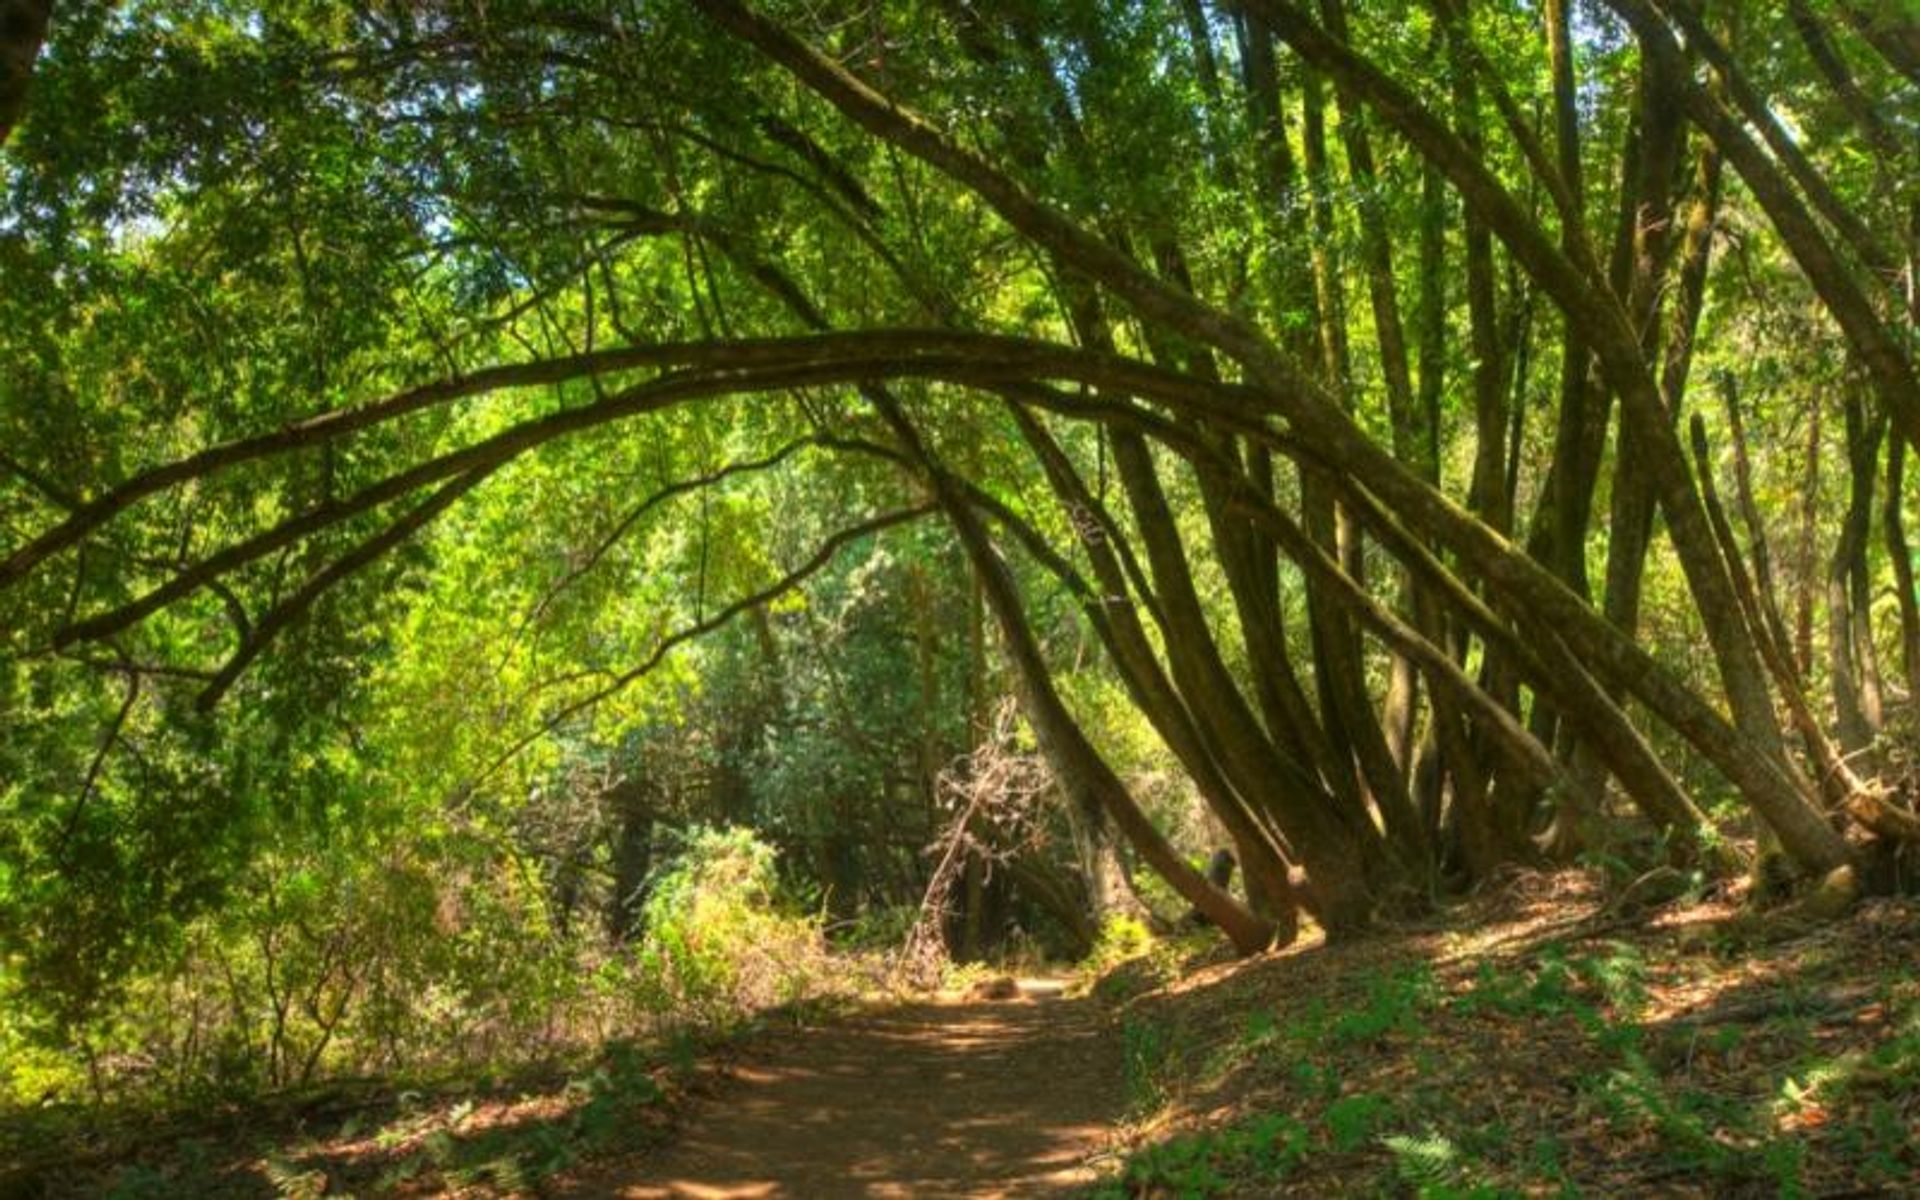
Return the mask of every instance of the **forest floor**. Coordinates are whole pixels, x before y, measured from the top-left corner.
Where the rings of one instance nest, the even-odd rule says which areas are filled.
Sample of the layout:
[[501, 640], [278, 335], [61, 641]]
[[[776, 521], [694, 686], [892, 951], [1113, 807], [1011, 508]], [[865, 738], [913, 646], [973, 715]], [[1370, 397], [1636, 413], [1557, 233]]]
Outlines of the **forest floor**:
[[1910, 899], [1869, 900], [1840, 921], [1801, 921], [1786, 911], [1757, 915], [1724, 898], [1628, 911], [1586, 874], [1522, 875], [1427, 920], [1339, 945], [1301, 944], [1257, 959], [1164, 971], [1121, 970], [1100, 984], [1113, 1001], [1134, 1119], [1125, 1131], [1127, 1166], [1096, 1189], [1099, 1197], [1415, 1196], [1420, 1197], [1920, 1197], [1920, 904]]
[[948, 996], [803, 1019], [772, 1013], [754, 1035], [666, 1054], [618, 1044], [573, 1070], [369, 1095], [347, 1089], [145, 1129], [100, 1126], [81, 1138], [69, 1163], [9, 1177], [0, 1137], [0, 1200], [21, 1196], [309, 1196], [944, 1197], [1591, 1196], [1920, 1196], [1920, 902], [1874, 899], [1836, 923], [1747, 914], [1730, 900], [1686, 901], [1629, 913], [1586, 875], [1521, 876], [1427, 919], [1333, 946], [1314, 939], [1250, 960], [1226, 960], [1205, 941], [1167, 944], [1092, 981], [1086, 998]]

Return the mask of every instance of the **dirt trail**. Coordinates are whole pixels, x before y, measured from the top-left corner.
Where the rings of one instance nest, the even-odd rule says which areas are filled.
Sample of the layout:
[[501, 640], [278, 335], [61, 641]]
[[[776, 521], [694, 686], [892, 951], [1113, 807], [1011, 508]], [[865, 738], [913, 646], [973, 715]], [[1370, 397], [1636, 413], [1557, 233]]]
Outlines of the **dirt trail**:
[[837, 1198], [1025, 1197], [1061, 1194], [1092, 1178], [1086, 1160], [1102, 1150], [1125, 1102], [1119, 1052], [1087, 1002], [1044, 997], [1033, 999], [924, 1004], [900, 1008], [764, 1043], [694, 1110], [672, 1145], [626, 1169], [579, 1181], [568, 1195], [664, 1198]]

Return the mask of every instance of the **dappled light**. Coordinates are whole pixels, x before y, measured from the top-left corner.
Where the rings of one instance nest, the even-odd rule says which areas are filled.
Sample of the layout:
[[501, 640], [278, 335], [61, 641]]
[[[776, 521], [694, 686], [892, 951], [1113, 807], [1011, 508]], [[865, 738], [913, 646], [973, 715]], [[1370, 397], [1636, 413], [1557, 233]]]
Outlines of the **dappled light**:
[[816, 1033], [793, 1045], [769, 1046], [733, 1066], [709, 1103], [726, 1117], [689, 1131], [670, 1151], [647, 1163], [644, 1184], [618, 1187], [619, 1174], [586, 1180], [572, 1194], [658, 1198], [840, 1195], [852, 1197], [1019, 1196], [1091, 1181], [1087, 1160], [1106, 1149], [1122, 1082], [1096, 1015], [1081, 1001], [1051, 999], [1028, 1003], [963, 1001], [894, 1009]]

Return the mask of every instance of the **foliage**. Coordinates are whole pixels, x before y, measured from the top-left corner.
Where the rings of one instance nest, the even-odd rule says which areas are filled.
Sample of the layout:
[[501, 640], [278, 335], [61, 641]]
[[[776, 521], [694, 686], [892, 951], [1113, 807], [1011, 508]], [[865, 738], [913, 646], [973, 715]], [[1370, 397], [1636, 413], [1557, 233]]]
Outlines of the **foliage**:
[[846, 921], [828, 929], [827, 933], [834, 947], [852, 952], [897, 950], [904, 943], [920, 918], [918, 908], [906, 905], [867, 908]]
[[1135, 1196], [1168, 1194], [1197, 1198], [1242, 1194], [1281, 1183], [1293, 1165], [1308, 1153], [1308, 1129], [1295, 1120], [1278, 1113], [1257, 1116], [1225, 1126], [1156, 1143], [1129, 1159], [1125, 1172], [1117, 1179], [1094, 1190], [1090, 1195], [1115, 1200]]
[[1082, 972], [1099, 977], [1129, 961], [1152, 953], [1159, 943], [1144, 921], [1130, 914], [1114, 913], [1104, 919], [1092, 950], [1079, 966]]
[[782, 905], [772, 849], [743, 831], [698, 830], [652, 883], [645, 910], [646, 937], [632, 948], [610, 944], [590, 928], [555, 938], [542, 890], [503, 871], [484, 842], [468, 839], [393, 845], [382, 859], [342, 853], [261, 860], [235, 887], [236, 903], [187, 927], [173, 959], [130, 984], [125, 1000], [78, 1030], [81, 1059], [35, 1044], [32, 1026], [9, 1019], [0, 1029], [20, 1052], [7, 1058], [6, 1097], [13, 1105], [60, 1099], [232, 1097], [311, 1084], [328, 1076], [470, 1070], [580, 1052], [607, 1037], [732, 1027], [758, 1011], [840, 986], [825, 964], [816, 921]]
[[759, 1009], [798, 1000], [820, 985], [827, 969], [818, 921], [792, 912], [781, 896], [772, 849], [745, 829], [696, 828], [688, 832], [674, 863], [655, 879], [643, 910], [645, 937], [638, 951], [635, 981], [648, 1008], [666, 1018], [713, 1026], [732, 1024]]
[[1430, 1133], [1425, 1135], [1392, 1135], [1381, 1138], [1381, 1143], [1392, 1153], [1400, 1179], [1422, 1200], [1490, 1200], [1508, 1194], [1490, 1186], [1462, 1187], [1463, 1168], [1461, 1151], [1445, 1136]]

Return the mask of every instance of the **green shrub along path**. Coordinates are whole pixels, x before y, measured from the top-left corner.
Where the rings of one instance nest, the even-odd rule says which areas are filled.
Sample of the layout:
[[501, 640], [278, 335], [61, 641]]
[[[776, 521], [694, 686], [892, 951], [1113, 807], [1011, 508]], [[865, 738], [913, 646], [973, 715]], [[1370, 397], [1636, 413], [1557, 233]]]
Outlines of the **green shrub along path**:
[[1060, 998], [1044, 988], [1027, 988], [1020, 997], [912, 1004], [792, 1036], [760, 1040], [691, 1111], [668, 1147], [655, 1155], [586, 1172], [557, 1191], [567, 1196], [678, 1197], [991, 1197], [1073, 1193], [1095, 1179], [1095, 1162], [1108, 1148], [1126, 1098], [1118, 1036], [1089, 1000]]

